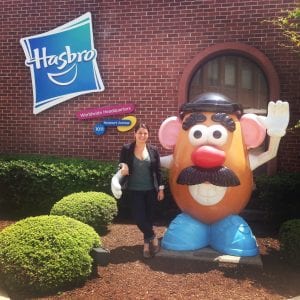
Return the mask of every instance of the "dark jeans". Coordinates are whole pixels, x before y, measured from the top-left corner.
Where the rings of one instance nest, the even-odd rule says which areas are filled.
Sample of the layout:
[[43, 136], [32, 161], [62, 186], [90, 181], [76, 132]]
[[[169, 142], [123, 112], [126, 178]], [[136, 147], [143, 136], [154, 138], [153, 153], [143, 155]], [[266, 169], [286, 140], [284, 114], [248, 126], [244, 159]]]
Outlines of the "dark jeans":
[[155, 236], [153, 229], [153, 217], [157, 193], [155, 190], [145, 191], [137, 191], [129, 190], [129, 196], [132, 216], [136, 224], [144, 236], [144, 242], [147, 243], [151, 241]]

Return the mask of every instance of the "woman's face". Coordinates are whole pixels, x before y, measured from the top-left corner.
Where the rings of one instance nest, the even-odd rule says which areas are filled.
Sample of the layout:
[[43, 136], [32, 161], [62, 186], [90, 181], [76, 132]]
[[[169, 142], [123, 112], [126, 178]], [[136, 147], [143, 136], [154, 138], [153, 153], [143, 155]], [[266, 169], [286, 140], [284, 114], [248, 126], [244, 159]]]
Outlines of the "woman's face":
[[149, 136], [148, 130], [143, 128], [139, 128], [135, 133], [135, 136], [136, 142], [140, 142], [145, 143], [148, 139], [148, 134]]

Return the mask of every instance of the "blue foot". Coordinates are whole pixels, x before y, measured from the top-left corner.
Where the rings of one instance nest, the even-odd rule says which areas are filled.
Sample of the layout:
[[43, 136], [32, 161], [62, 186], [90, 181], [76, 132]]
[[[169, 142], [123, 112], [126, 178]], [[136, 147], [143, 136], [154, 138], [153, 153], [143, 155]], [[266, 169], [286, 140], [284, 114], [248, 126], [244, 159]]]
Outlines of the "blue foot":
[[231, 215], [211, 225], [210, 242], [210, 246], [214, 249], [222, 253], [230, 255], [239, 256], [254, 256], [258, 255], [259, 251], [256, 240], [248, 224], [239, 216], [235, 215]]
[[190, 251], [199, 249], [207, 246], [209, 242], [209, 225], [202, 223], [188, 215], [184, 213], [181, 213], [172, 221], [163, 238], [161, 244], [162, 248], [169, 250], [182, 251]]

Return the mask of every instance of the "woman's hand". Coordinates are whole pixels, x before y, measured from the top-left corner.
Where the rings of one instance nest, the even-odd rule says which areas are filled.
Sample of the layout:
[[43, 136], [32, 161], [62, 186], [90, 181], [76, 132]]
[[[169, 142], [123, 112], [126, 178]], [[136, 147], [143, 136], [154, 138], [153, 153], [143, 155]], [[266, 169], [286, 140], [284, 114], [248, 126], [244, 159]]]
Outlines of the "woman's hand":
[[160, 201], [164, 199], [164, 190], [159, 190], [158, 193], [157, 197], [158, 201]]
[[120, 163], [119, 165], [121, 173], [121, 175], [125, 176], [129, 175], [129, 169], [127, 164], [125, 163]]

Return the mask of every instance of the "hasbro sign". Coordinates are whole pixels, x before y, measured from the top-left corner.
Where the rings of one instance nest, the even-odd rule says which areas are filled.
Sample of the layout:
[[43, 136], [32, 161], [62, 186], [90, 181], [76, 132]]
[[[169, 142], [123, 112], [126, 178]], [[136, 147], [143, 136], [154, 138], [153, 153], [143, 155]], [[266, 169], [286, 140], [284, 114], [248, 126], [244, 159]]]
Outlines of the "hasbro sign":
[[104, 90], [104, 86], [99, 72], [96, 60], [97, 56], [97, 52], [94, 47], [93, 38], [91, 14], [87, 13], [80, 17], [66, 24], [48, 32], [30, 37], [22, 38], [20, 42], [24, 51], [26, 56], [25, 65], [30, 67], [32, 81], [34, 101], [33, 113], [37, 114], [55, 105], [80, 95], [92, 92], [99, 92]]

